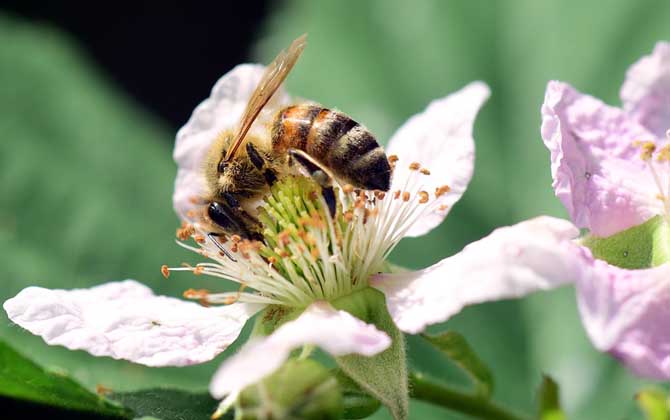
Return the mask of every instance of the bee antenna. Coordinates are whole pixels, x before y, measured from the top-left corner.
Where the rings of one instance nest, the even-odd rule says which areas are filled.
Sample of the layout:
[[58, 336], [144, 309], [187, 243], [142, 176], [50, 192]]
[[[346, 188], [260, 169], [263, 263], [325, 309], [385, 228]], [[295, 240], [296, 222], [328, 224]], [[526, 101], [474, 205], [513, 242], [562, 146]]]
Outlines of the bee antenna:
[[237, 260], [231, 255], [229, 251], [226, 250], [216, 238], [217, 235], [214, 233], [208, 233], [207, 236], [217, 247], [220, 251], [224, 253], [232, 262], [237, 262]]

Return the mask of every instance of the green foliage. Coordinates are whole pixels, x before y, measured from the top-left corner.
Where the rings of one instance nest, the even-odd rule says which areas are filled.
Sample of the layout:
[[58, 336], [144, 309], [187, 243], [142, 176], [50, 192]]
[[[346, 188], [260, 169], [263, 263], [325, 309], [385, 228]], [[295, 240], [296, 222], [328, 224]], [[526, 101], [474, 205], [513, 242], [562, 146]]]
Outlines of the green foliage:
[[436, 347], [451, 361], [457, 365], [466, 372], [474, 383], [476, 388], [476, 393], [480, 396], [485, 398], [490, 397], [493, 390], [493, 377], [490, 371], [477, 355], [462, 335], [454, 331], [450, 331], [437, 335], [430, 335], [424, 334], [423, 337]]
[[[200, 420], [210, 418], [218, 405], [218, 401], [213, 399], [208, 393], [192, 393], [181, 390], [156, 388], [131, 392], [112, 393], [108, 397], [113, 400], [117, 401], [133, 411], [136, 417], [149, 417], [164, 420]], [[232, 418], [232, 414], [227, 417]]]
[[630, 269], [640, 269], [653, 267], [670, 262], [670, 224], [661, 216], [657, 216], [640, 225], [633, 227], [619, 233], [606, 238], [595, 237], [590, 235], [583, 239], [582, 243], [590, 249], [595, 257], [606, 261], [613, 265]]
[[317, 419], [337, 419], [341, 418], [343, 411], [342, 393], [337, 380], [330, 371], [311, 359], [297, 360], [293, 359], [286, 362], [281, 368], [258, 384], [250, 385], [241, 394], [236, 409], [236, 418], [249, 419], [264, 419], [268, 418], [282, 420]]
[[0, 396], [21, 400], [30, 404], [52, 406], [70, 411], [75, 415], [79, 413], [88, 413], [102, 417], [119, 418], [127, 418], [131, 415], [127, 409], [89, 391], [72, 379], [67, 373], [58, 371], [48, 371], [21, 355], [5, 343], [0, 340]]
[[369, 287], [331, 302], [335, 308], [346, 311], [358, 318], [375, 326], [380, 330], [386, 332], [392, 340], [391, 346], [383, 352], [371, 357], [356, 355], [341, 356], [336, 358], [337, 364], [347, 376], [354, 380], [359, 386], [386, 406], [396, 420], [407, 419], [408, 411], [408, 394], [407, 373], [404, 336], [396, 327], [386, 308], [386, 303], [382, 293]]
[[335, 370], [335, 376], [342, 390], [344, 411], [343, 418], [348, 419], [358, 419], [365, 418], [375, 413], [381, 406], [380, 402], [361, 389], [359, 385], [340, 370]]
[[649, 387], [636, 394], [635, 399], [640, 409], [644, 414], [646, 420], [670, 420], [670, 403], [667, 391], [653, 387]]
[[561, 407], [560, 400], [560, 392], [559, 385], [550, 377], [545, 375], [543, 378], [539, 388], [537, 396], [538, 402], [538, 420], [566, 420], [566, 417]]

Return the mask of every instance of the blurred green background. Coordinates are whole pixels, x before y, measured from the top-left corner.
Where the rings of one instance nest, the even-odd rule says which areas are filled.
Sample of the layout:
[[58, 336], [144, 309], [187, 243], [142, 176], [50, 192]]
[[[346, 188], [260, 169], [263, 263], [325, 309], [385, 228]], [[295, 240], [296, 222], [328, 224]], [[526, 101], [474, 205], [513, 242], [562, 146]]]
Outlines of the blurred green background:
[[[540, 108], [547, 80], [561, 79], [612, 104], [618, 104], [618, 90], [628, 66], [652, 49], [657, 40], [670, 38], [670, 0], [558, 1], [517, 0], [503, 1], [415, 1], [386, 0], [322, 2], [295, 0], [273, 3], [257, 34], [251, 60], [266, 62], [299, 34], [309, 32], [309, 46], [288, 81], [290, 92], [345, 111], [386, 141], [401, 123], [434, 100], [478, 79], [490, 84], [493, 95], [475, 123], [477, 154], [475, 176], [467, 193], [442, 226], [425, 237], [403, 241], [393, 255], [393, 262], [412, 268], [421, 268], [453, 253], [495, 228], [541, 214], [566, 216], [552, 192], [548, 155], [539, 137]], [[184, 275], [161, 278], [160, 265], [196, 261], [173, 242], [177, 221], [170, 204], [175, 169], [170, 148], [176, 130], [123, 93], [70, 36], [53, 27], [6, 14], [0, 15], [0, 253], [2, 262], [0, 300], [9, 298], [28, 285], [62, 288], [83, 287], [123, 278], [138, 278], [159, 293], [177, 296], [186, 288], [225, 288], [220, 282]], [[518, 300], [474, 306], [433, 331], [451, 328], [463, 333], [493, 370], [496, 380], [495, 400], [526, 413], [534, 407], [534, 391], [544, 372], [553, 375], [562, 386], [564, 404], [573, 419], [639, 419], [632, 396], [642, 384], [612, 359], [593, 350], [581, 327], [571, 287]], [[41, 364], [64, 367], [89, 388], [99, 384], [123, 391], [158, 385], [204, 390], [214, 369], [231, 349], [211, 363], [195, 367], [153, 369], [49, 346], [10, 323], [3, 312], [0, 316], [0, 337]], [[417, 339], [409, 337], [409, 353], [413, 366], [447, 382], [459, 381], [437, 353]], [[443, 409], [413, 402], [413, 419], [461, 418]], [[209, 53], [225, 54], [226, 39], [221, 39], [221, 50]], [[171, 96], [171, 86], [165, 85], [165, 98]], [[388, 418], [381, 409], [374, 418]]]

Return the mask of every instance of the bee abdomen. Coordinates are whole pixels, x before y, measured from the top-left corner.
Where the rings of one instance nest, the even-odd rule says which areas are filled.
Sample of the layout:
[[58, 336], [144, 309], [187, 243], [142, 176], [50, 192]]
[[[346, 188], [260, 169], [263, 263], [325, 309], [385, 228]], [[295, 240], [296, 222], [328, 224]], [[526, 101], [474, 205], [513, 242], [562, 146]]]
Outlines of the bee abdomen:
[[330, 169], [340, 180], [349, 183], [358, 188], [384, 190], [389, 190], [391, 169], [384, 151], [370, 132], [346, 115], [340, 112], [323, 108], [315, 105], [306, 104], [287, 107], [280, 112], [273, 128], [273, 147], [280, 149], [296, 148], [303, 150]]

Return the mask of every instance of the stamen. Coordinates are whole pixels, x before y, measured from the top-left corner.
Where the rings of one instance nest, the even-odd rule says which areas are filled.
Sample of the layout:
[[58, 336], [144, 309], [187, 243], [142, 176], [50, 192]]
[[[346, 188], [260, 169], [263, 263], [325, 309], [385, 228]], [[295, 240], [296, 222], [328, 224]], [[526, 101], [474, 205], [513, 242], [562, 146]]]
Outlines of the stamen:
[[170, 270], [167, 265], [162, 265], [161, 268], [161, 272], [165, 279], [169, 278], [170, 274]]

